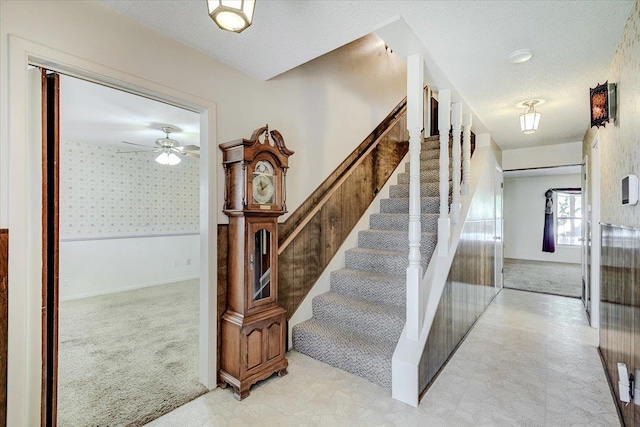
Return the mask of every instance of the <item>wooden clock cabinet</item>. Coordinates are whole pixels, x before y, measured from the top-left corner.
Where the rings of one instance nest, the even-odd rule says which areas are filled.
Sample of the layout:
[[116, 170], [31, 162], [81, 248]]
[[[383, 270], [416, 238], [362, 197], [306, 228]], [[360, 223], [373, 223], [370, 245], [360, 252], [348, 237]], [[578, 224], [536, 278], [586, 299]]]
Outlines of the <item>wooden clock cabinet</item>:
[[286, 311], [277, 305], [277, 271], [278, 217], [286, 212], [286, 172], [288, 168], [288, 157], [294, 153], [287, 149], [280, 133], [265, 126], [254, 131], [250, 139], [243, 139], [221, 144], [225, 177], [225, 196], [224, 213], [229, 217], [228, 272], [228, 299], [227, 308], [221, 319], [221, 364], [219, 372], [219, 385], [223, 388], [230, 384], [234, 389], [234, 395], [239, 401], [248, 396], [251, 385], [276, 373], [281, 376], [286, 374], [288, 363], [285, 357]]

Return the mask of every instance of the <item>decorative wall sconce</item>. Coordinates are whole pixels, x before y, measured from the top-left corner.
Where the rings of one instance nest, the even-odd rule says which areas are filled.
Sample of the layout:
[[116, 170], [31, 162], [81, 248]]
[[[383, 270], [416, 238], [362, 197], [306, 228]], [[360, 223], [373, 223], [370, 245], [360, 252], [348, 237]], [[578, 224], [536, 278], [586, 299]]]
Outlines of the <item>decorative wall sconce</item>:
[[539, 123], [541, 115], [541, 113], [537, 112], [534, 107], [540, 101], [536, 100], [524, 101], [523, 104], [526, 108], [524, 112], [520, 114], [520, 123], [521, 131], [525, 134], [531, 134], [535, 133], [538, 128]]
[[590, 101], [591, 123], [591, 127], [595, 126], [597, 127], [604, 126], [611, 120], [615, 121], [617, 112], [616, 87], [616, 83], [610, 83], [606, 82], [598, 85], [594, 88], [590, 88]]
[[239, 33], [249, 27], [252, 23], [255, 6], [255, 0], [207, 0], [208, 13], [211, 18], [221, 29]]

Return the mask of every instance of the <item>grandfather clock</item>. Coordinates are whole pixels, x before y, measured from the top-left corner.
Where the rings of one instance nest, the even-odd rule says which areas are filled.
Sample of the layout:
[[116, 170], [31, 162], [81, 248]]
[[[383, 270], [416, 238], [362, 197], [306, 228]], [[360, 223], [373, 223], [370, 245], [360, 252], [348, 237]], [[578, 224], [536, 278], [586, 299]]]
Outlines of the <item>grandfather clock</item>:
[[268, 125], [254, 131], [250, 139], [242, 139], [219, 145], [223, 153], [223, 165], [225, 173], [225, 193], [224, 212], [229, 218], [228, 273], [228, 303], [221, 322], [221, 364], [219, 374], [219, 385], [223, 388], [230, 384], [234, 389], [234, 398], [241, 400], [248, 396], [251, 385], [276, 373], [280, 376], [286, 375], [288, 363], [285, 357], [286, 311], [277, 305], [277, 243], [277, 218], [286, 212], [286, 199], [285, 180], [289, 157], [293, 152], [288, 150], [280, 133], [276, 130], [268, 131]]

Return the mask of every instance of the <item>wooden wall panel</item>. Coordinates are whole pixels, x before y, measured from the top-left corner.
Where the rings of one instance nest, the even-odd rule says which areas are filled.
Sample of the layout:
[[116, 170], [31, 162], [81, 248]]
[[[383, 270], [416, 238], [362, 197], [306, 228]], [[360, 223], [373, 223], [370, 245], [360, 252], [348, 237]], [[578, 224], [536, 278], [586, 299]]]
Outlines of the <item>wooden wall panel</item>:
[[227, 277], [228, 269], [227, 265], [228, 251], [228, 234], [229, 228], [228, 224], [218, 224], [217, 229], [217, 367], [221, 366], [220, 356], [221, 354], [220, 348], [221, 344], [221, 318], [226, 310], [227, 304]]
[[8, 345], [8, 235], [8, 229], [0, 229], [0, 426], [6, 426], [7, 398], [7, 367]]
[[[279, 305], [286, 309], [289, 319], [306, 296], [349, 234], [408, 151], [408, 133], [406, 129], [406, 119], [403, 108], [402, 116], [394, 118], [394, 123], [388, 132], [372, 145], [357, 161], [351, 161], [351, 168], [341, 170], [340, 182], [320, 197], [315, 193], [305, 202], [303, 211], [309, 214], [308, 218], [295, 215], [279, 226], [281, 248], [278, 263]], [[289, 236], [296, 236], [286, 245], [282, 245], [286, 240], [287, 232]], [[319, 198], [325, 199], [323, 204], [317, 205]], [[304, 221], [304, 226], [297, 226]], [[337, 176], [335, 172], [330, 178]]]
[[619, 401], [617, 362], [625, 363], [630, 370], [640, 369], [640, 229], [602, 224], [601, 229], [601, 268], [600, 339], [600, 349], [608, 379], [616, 397], [617, 404], [626, 426], [640, 426], [640, 406], [631, 404], [626, 406]]
[[420, 379], [419, 383], [421, 394], [425, 391], [468, 332], [498, 292], [494, 282], [495, 257], [494, 220], [466, 221], [456, 254], [440, 300], [434, 321], [419, 366]]

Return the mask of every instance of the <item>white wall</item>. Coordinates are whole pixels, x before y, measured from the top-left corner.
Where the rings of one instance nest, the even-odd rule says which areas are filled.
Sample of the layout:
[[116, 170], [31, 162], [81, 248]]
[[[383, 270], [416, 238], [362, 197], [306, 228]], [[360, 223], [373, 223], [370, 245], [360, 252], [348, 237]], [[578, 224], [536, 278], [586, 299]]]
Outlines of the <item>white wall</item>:
[[505, 258], [559, 262], [576, 263], [581, 263], [581, 251], [580, 246], [562, 246], [556, 245], [556, 251], [552, 253], [542, 252], [542, 242], [544, 223], [545, 198], [544, 193], [550, 188], [564, 188], [568, 187], [579, 188], [581, 185], [580, 174], [562, 175], [543, 176], [509, 179], [504, 180], [504, 254]]
[[74, 299], [162, 284], [199, 278], [200, 265], [199, 234], [174, 236], [160, 236], [70, 241], [61, 241], [59, 249], [60, 258], [59, 275], [59, 291], [61, 300]]
[[553, 145], [506, 150], [502, 152], [502, 166], [505, 171], [509, 170], [546, 167], [553, 166], [575, 165], [582, 163], [582, 142], [573, 142]]

